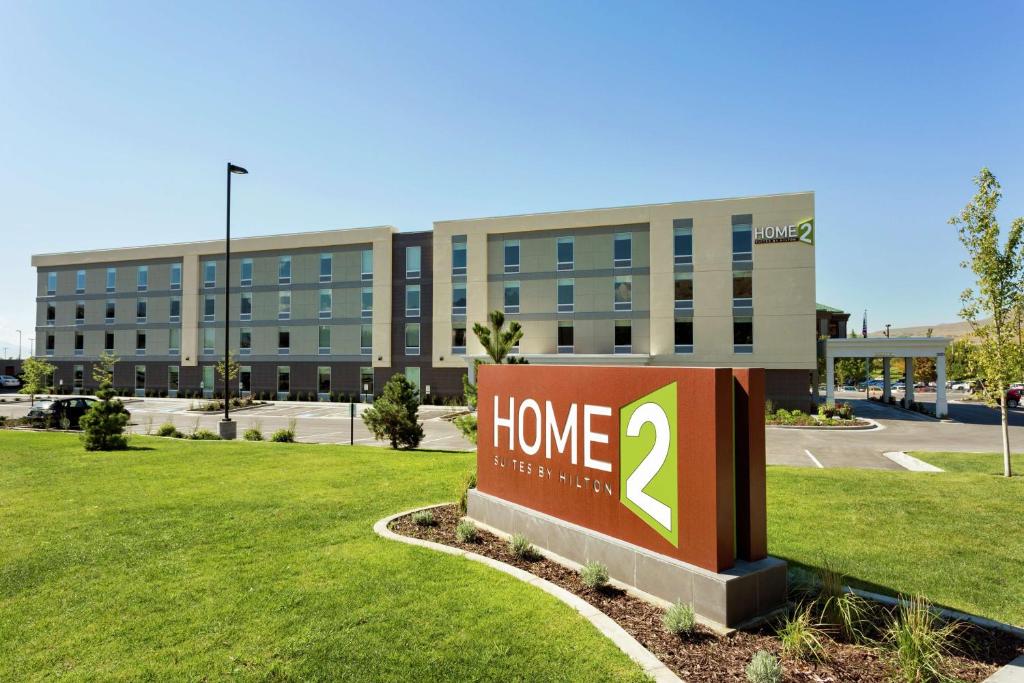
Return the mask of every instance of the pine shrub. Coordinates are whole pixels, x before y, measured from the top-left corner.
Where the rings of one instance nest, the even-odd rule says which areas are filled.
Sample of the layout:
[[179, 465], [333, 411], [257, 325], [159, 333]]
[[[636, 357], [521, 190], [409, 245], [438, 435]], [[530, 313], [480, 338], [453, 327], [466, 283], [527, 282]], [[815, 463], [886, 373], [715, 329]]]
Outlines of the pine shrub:
[[376, 439], [389, 441], [392, 448], [414, 449], [423, 438], [423, 427], [417, 420], [419, 402], [418, 393], [415, 386], [402, 374], [394, 374], [385, 385], [381, 397], [375, 400], [372, 406], [363, 411], [362, 416], [364, 422]]
[[104, 382], [96, 393], [98, 400], [80, 419], [79, 425], [83, 432], [82, 437], [86, 451], [101, 451], [124, 450], [129, 446], [124, 432], [129, 420], [129, 414], [121, 401], [116, 398], [109, 382]]

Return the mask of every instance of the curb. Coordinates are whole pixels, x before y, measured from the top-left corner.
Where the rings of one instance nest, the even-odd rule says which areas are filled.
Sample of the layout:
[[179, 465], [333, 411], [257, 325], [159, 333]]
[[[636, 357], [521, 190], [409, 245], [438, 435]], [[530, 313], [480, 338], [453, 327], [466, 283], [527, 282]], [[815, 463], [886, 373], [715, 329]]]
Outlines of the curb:
[[1024, 655], [1018, 657], [1000, 669], [994, 674], [983, 681], [983, 683], [1024, 683]]
[[885, 427], [876, 421], [869, 418], [865, 418], [861, 417], [856, 419], [864, 420], [872, 423], [867, 425], [854, 425], [850, 426], [838, 425], [777, 425], [765, 424], [766, 429], [816, 430], [819, 431], [868, 431], [884, 429]]
[[908, 454], [902, 451], [889, 451], [881, 453], [883, 456], [907, 470], [917, 472], [940, 473], [945, 471], [942, 469]]
[[611, 618], [576, 595], [544, 579], [518, 568], [482, 555], [445, 545], [393, 533], [387, 526], [399, 517], [447, 504], [441, 503], [408, 510], [387, 517], [376, 522], [373, 527], [375, 533], [383, 538], [430, 549], [482, 563], [536, 587], [558, 599], [575, 610], [615, 644], [624, 653], [640, 666], [645, 673], [656, 681], [668, 683], [682, 683], [681, 679]]

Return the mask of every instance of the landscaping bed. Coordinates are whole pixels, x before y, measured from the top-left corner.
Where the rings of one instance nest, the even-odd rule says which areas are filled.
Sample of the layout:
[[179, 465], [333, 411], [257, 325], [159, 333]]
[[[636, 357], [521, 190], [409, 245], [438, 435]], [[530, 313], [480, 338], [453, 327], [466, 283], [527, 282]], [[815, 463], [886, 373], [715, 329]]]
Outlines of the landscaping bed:
[[[880, 681], [894, 679], [899, 670], [892, 653], [876, 644], [855, 644], [844, 642], [838, 632], [821, 639], [821, 649], [815, 657], [799, 658], [783, 654], [782, 642], [776, 633], [779, 621], [721, 636], [699, 625], [689, 635], [681, 636], [669, 632], [663, 625], [665, 610], [612, 586], [591, 588], [584, 584], [580, 573], [538, 555], [526, 558], [514, 552], [509, 542], [480, 529], [474, 542], [462, 542], [456, 539], [456, 527], [462, 516], [456, 505], [433, 507], [433, 524], [416, 523], [412, 514], [396, 519], [389, 527], [396, 533], [466, 550], [507, 563], [543, 578], [575, 594], [609, 616], [682, 679], [708, 681], [748, 681], [745, 669], [756, 652], [765, 651], [780, 657], [784, 671], [783, 680], [792, 682], [857, 681]], [[942, 662], [942, 674], [964, 681], [982, 681], [1024, 651], [1024, 643], [1008, 633], [957, 622], [954, 649]], [[865, 631], [873, 624], [886, 624], [892, 621], [898, 610], [876, 603], [863, 602], [867, 611]], [[871, 636], [881, 635], [882, 629], [876, 627]]]

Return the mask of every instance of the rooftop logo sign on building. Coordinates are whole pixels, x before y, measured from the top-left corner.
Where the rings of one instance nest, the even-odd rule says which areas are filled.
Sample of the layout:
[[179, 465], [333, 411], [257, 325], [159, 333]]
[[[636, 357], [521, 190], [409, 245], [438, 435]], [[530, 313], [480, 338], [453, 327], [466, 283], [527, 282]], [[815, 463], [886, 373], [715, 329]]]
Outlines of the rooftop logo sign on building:
[[754, 244], [766, 244], [792, 242], [801, 242], [810, 245], [814, 245], [814, 218], [809, 218], [794, 224], [782, 225], [771, 225], [754, 228]]

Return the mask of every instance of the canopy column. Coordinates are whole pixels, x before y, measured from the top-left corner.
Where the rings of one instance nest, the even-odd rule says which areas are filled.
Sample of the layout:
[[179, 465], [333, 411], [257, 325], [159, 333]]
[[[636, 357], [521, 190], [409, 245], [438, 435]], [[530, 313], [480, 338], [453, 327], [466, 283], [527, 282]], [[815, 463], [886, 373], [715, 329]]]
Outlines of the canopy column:
[[831, 352], [827, 350], [825, 359], [826, 373], [826, 405], [835, 406], [835, 376], [834, 367], [835, 359]]
[[936, 400], [935, 407], [936, 417], [941, 418], [947, 417], [948, 413], [946, 390], [946, 361], [944, 352], [936, 355]]
[[914, 368], [913, 357], [905, 357], [905, 404], [908, 408], [914, 401]]
[[891, 383], [890, 358], [886, 357], [883, 360], [883, 382], [882, 401], [888, 403], [891, 397]]

